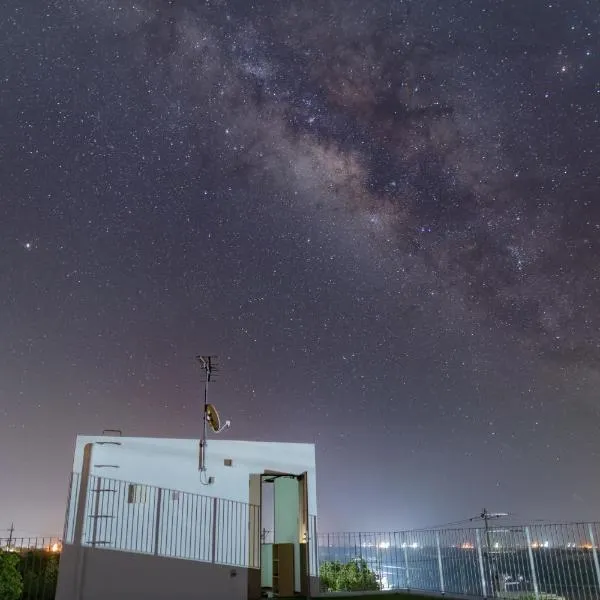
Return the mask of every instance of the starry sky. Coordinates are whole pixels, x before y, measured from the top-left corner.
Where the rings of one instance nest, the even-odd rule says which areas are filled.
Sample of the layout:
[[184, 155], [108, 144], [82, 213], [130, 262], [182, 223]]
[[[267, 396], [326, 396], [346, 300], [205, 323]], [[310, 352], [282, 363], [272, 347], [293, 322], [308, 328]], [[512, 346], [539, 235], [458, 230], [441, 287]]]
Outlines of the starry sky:
[[521, 521], [598, 519], [600, 439], [600, 20], [596, 0], [343, 0], [204, 0], [80, 0], [18, 3], [1, 0], [0, 56], [0, 529], [14, 521], [18, 534], [60, 533], [75, 435], [119, 427], [126, 435], [200, 437], [201, 380], [195, 354], [219, 354], [221, 370], [211, 398], [233, 426], [227, 438], [317, 442], [321, 531], [404, 529], [468, 518], [483, 509], [511, 512]]

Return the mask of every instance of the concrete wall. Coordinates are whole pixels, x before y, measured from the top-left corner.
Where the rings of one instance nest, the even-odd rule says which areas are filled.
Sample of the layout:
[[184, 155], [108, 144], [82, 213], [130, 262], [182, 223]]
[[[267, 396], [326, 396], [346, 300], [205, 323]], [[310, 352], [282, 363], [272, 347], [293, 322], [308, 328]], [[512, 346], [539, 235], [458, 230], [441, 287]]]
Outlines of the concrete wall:
[[[317, 515], [316, 491], [315, 448], [313, 444], [219, 440], [209, 440], [206, 451], [207, 476], [214, 476], [215, 482], [211, 485], [202, 485], [199, 473], [199, 440], [187, 439], [109, 437], [105, 436], [77, 436], [73, 472], [81, 472], [84, 447], [89, 443], [94, 443], [91, 474], [215, 497], [223, 498], [247, 503], [249, 499], [249, 474], [268, 470], [299, 474], [307, 470], [309, 481], [309, 514]], [[231, 459], [233, 466], [225, 466], [224, 459]], [[119, 468], [106, 467], [99, 468], [94, 465], [114, 465]]]
[[[271, 471], [295, 474], [307, 473], [309, 514], [316, 515], [315, 445], [221, 440], [210, 440], [206, 452], [207, 477], [214, 477], [214, 485], [202, 485], [199, 469], [199, 440], [77, 436], [73, 470], [77, 474], [83, 471], [85, 447], [90, 453], [90, 478], [78, 478], [70, 496], [65, 540], [67, 549], [62, 556], [57, 600], [70, 600], [80, 578], [85, 594], [77, 599], [120, 598], [122, 593], [113, 582], [119, 573], [127, 573], [127, 597], [162, 598], [220, 598], [213, 589], [225, 590], [227, 598], [245, 598], [260, 587], [260, 518], [255, 492], [250, 498], [251, 475]], [[142, 501], [130, 502], [131, 484], [143, 484]], [[314, 548], [310, 562], [310, 575], [316, 576], [318, 568]], [[182, 581], [180, 588], [164, 590], [165, 582]], [[81, 572], [74, 562], [78, 556], [84, 557], [85, 568]], [[90, 483], [87, 493], [80, 494], [82, 481]], [[316, 538], [312, 521], [309, 534], [311, 540]], [[76, 528], [78, 507], [81, 520]], [[156, 584], [145, 584], [156, 577]], [[235, 568], [236, 576], [232, 577], [231, 567]]]
[[[316, 482], [314, 445], [258, 442], [210, 440], [207, 451], [207, 476], [214, 477], [214, 485], [203, 485], [198, 468], [198, 440], [147, 438], [119, 438], [78, 436], [74, 460], [74, 473], [80, 473], [83, 467], [84, 447], [91, 445], [90, 475], [92, 479], [87, 495], [82, 538], [83, 545], [99, 540], [105, 548], [113, 548], [200, 560], [213, 560], [216, 545], [216, 562], [252, 566], [258, 562], [258, 545], [255, 553], [256, 559], [248, 563], [252, 541], [247, 534], [249, 529], [260, 531], [259, 510], [248, 505], [248, 501], [257, 504], [255, 497], [250, 501], [250, 475], [268, 470], [298, 474], [308, 472], [309, 491], [309, 513], [316, 515]], [[76, 506], [79, 501], [79, 489], [71, 494], [66, 531], [66, 542], [74, 542]], [[121, 481], [152, 486], [142, 490], [142, 502], [128, 502], [129, 485]], [[93, 489], [97, 484], [105, 491], [99, 494]], [[211, 498], [220, 498], [217, 504]]]
[[159, 557], [117, 551], [65, 545], [62, 556], [56, 600], [164, 600], [173, 598], [179, 600], [196, 600], [203, 598], [213, 600], [245, 600], [248, 596], [248, 572], [245, 568], [208, 564], [202, 562]]

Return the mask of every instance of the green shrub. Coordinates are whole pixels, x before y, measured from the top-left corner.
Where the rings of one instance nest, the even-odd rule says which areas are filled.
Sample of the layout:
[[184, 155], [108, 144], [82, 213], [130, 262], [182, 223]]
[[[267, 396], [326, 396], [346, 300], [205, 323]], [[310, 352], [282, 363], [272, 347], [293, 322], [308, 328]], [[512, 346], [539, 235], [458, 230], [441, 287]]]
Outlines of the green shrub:
[[342, 563], [338, 561], [329, 561], [323, 562], [320, 566], [320, 576], [321, 584], [326, 591], [376, 591], [380, 590], [380, 584], [377, 575], [368, 566], [365, 560], [361, 558], [353, 560], [347, 563]]
[[0, 551], [0, 598], [3, 600], [20, 600], [23, 589], [23, 582], [22, 577], [18, 569], [20, 559], [19, 555], [11, 552]]
[[43, 550], [30, 550], [22, 555], [19, 567], [22, 575], [23, 583], [23, 594], [21, 600], [54, 600], [55, 596], [58, 576], [59, 555]]

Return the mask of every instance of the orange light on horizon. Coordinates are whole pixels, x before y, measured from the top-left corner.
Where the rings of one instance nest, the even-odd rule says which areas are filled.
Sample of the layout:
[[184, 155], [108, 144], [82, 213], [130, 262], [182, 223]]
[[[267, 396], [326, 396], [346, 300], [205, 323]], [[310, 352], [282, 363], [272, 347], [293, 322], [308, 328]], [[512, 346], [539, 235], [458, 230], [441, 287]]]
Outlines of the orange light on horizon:
[[50, 551], [54, 553], [57, 553], [61, 552], [62, 548], [62, 546], [59, 542], [55, 542], [50, 548]]
[[474, 545], [472, 543], [466, 542], [461, 545], [461, 549], [474, 549]]

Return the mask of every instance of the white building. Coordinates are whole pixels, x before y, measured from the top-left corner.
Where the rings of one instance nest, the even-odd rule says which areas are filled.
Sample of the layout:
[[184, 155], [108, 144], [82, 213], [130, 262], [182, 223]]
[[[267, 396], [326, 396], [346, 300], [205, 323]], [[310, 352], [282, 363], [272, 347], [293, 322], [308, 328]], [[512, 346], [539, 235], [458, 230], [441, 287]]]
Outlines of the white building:
[[[209, 440], [205, 455], [206, 472], [200, 472], [199, 440], [112, 437], [104, 436], [77, 436], [73, 467], [73, 481], [68, 507], [57, 600], [70, 600], [179, 598], [235, 599], [257, 598], [265, 588], [287, 594], [308, 593], [317, 583], [315, 447], [310, 444]], [[272, 534], [267, 543], [260, 543], [266, 522]]]

